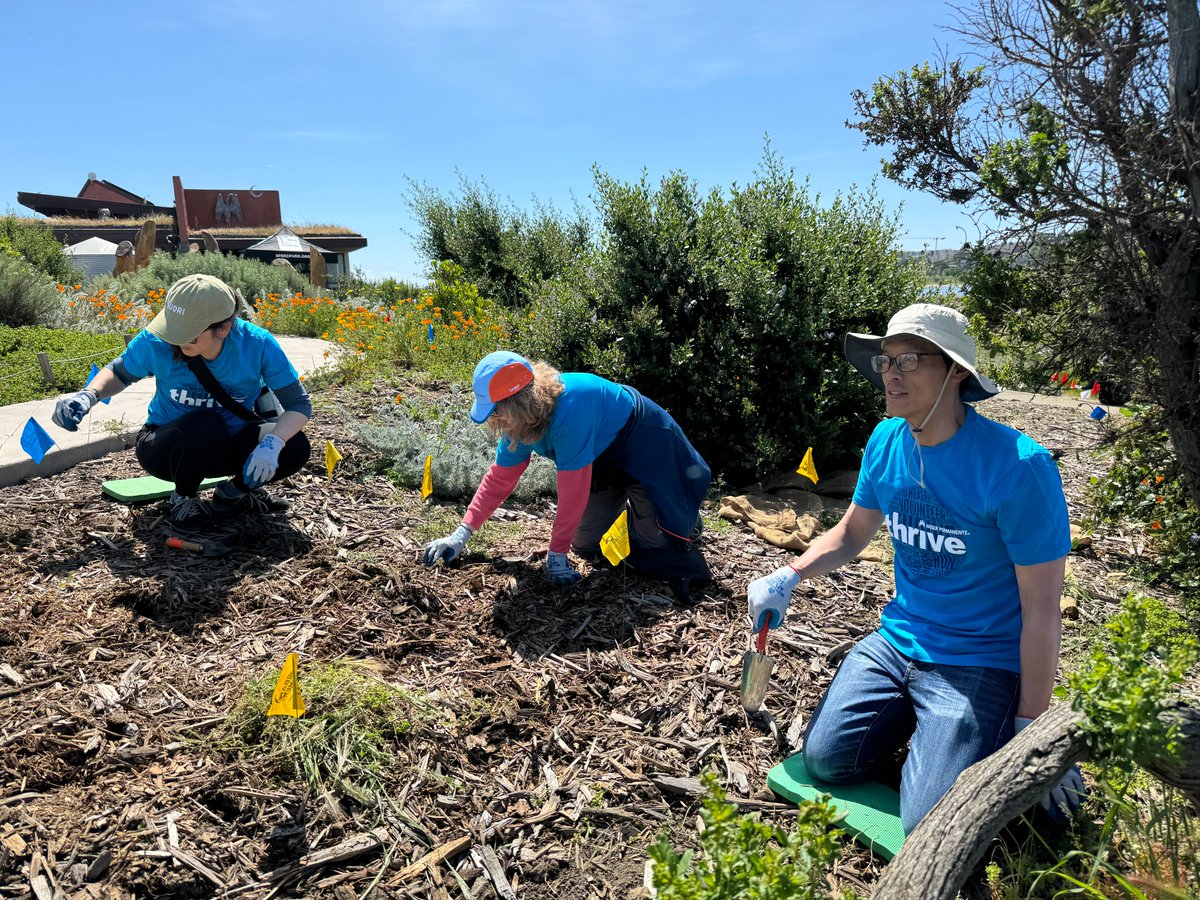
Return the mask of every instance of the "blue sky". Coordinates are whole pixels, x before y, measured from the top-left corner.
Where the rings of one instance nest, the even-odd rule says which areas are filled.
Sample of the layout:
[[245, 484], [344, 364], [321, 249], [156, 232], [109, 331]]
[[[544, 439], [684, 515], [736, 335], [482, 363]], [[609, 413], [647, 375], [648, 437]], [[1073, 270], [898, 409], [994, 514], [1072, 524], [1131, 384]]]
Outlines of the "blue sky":
[[[682, 169], [705, 189], [750, 181], [768, 133], [776, 153], [824, 197], [872, 182], [882, 156], [843, 124], [852, 115], [851, 91], [935, 55], [939, 45], [954, 46], [951, 9], [939, 0], [844, 0], [838, 3], [595, 0], [327, 0], [98, 3], [62, 0], [56, 4], [21, 3], [6, 9], [2, 43], [9, 70], [26, 76], [6, 90], [6, 139], [0, 142], [0, 207], [19, 212], [16, 191], [75, 194], [90, 172], [168, 206], [173, 174], [195, 189], [279, 189], [285, 222], [340, 224], [365, 234], [370, 245], [351, 259], [371, 275], [421, 279], [426, 265], [414, 249], [414, 223], [405, 201], [407, 177], [450, 193], [461, 175], [526, 208], [537, 198], [568, 210], [576, 199], [589, 209], [593, 163], [623, 181]], [[904, 248], [957, 245], [979, 233], [964, 212], [879, 179], [879, 195], [892, 208], [903, 206]]]

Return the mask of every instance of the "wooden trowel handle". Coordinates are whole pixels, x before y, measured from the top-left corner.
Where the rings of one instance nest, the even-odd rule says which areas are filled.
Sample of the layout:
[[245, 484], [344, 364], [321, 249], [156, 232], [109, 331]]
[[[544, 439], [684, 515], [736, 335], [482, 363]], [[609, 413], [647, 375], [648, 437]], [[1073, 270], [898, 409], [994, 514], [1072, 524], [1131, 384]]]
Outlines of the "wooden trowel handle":
[[769, 619], [765, 622], [756, 637], [756, 651], [761, 654], [765, 653], [767, 635], [769, 628]]

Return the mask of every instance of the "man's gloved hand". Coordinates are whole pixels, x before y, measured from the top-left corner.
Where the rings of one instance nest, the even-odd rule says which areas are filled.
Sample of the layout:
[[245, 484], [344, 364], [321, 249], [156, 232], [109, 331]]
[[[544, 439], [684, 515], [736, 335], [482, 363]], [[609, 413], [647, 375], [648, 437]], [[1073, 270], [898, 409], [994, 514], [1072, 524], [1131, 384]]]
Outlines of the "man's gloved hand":
[[242, 480], [250, 490], [254, 490], [273, 478], [278, 468], [279, 456], [287, 442], [273, 434], [267, 434], [260, 442], [248, 457], [242, 473]]
[[582, 575], [570, 565], [567, 554], [548, 551], [545, 567], [545, 577], [554, 584], [562, 586], [568, 586], [576, 584], [582, 579]]
[[97, 402], [97, 395], [89, 389], [84, 389], [74, 394], [63, 396], [57, 400], [51, 419], [53, 423], [70, 432], [75, 432], [83, 418]]
[[[1038, 803], [1054, 822], [1068, 822], [1078, 810], [1086, 796], [1086, 790], [1079, 767], [1073, 765], [1052, 789]], [[1014, 734], [1018, 733], [1035, 720], [1021, 716], [1014, 716]]]
[[471, 528], [465, 524], [460, 524], [449, 536], [430, 542], [426, 547], [423, 559], [425, 566], [434, 566], [439, 560], [449, 563], [460, 556], [473, 532]]
[[771, 629], [779, 627], [783, 622], [793, 592], [801, 580], [799, 574], [789, 566], [785, 566], [772, 573], [750, 583], [748, 590], [748, 601], [750, 617], [757, 632], [767, 623]]

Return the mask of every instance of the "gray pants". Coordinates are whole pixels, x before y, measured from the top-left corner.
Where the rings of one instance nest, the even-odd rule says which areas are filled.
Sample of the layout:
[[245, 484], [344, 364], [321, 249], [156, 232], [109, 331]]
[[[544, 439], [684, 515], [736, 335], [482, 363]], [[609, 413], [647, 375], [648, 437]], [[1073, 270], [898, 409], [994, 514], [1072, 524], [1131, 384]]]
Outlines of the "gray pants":
[[573, 549], [579, 552], [594, 552], [598, 550], [602, 538], [628, 504], [630, 540], [631, 545], [646, 548], [660, 548], [668, 546], [669, 539], [657, 525], [655, 509], [641, 485], [635, 483], [625, 487], [613, 487], [592, 491], [572, 544]]

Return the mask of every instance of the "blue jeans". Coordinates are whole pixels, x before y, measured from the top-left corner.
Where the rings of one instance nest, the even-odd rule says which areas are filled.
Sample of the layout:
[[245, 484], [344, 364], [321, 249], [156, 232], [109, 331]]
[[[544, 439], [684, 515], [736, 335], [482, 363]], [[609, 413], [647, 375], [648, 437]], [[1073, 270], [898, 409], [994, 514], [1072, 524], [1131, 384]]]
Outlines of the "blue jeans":
[[809, 774], [822, 781], [841, 784], [864, 780], [873, 768], [909, 740], [909, 752], [901, 775], [901, 821], [906, 834], [912, 830], [953, 784], [961, 772], [1005, 744], [1012, 736], [1020, 682], [1019, 673], [994, 668], [955, 666], [914, 661], [900, 653], [877, 631], [867, 636], [849, 652], [808, 725], [804, 740], [804, 757]]

